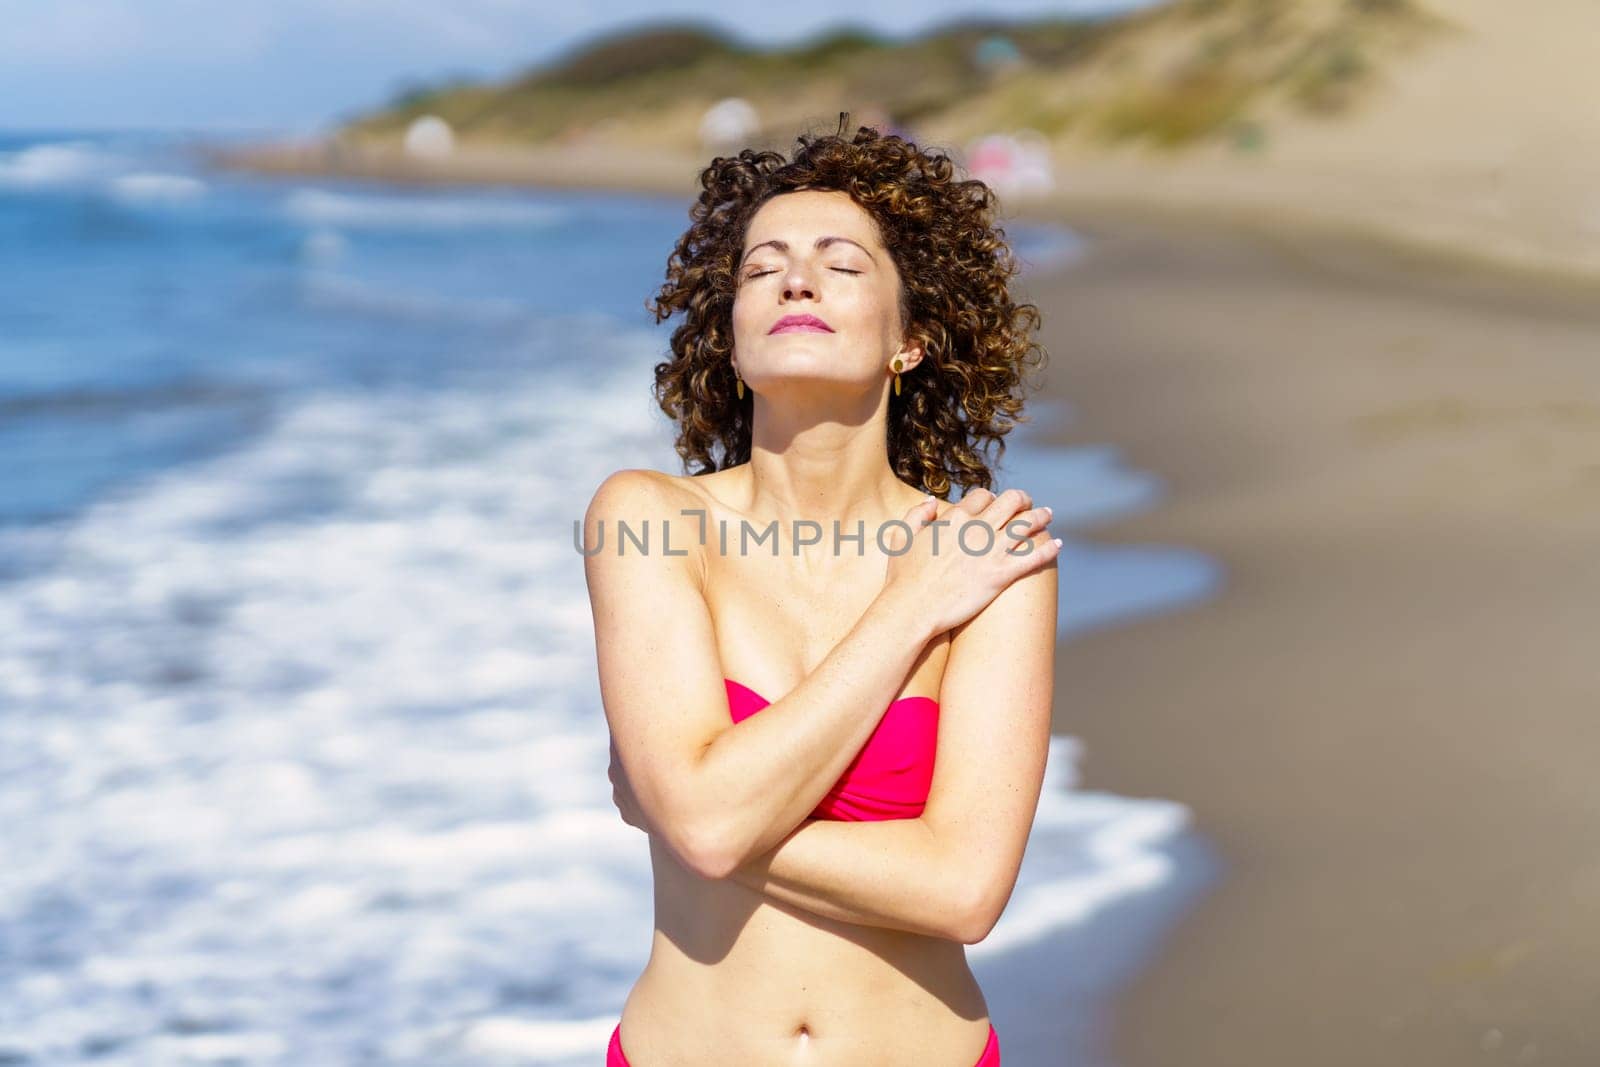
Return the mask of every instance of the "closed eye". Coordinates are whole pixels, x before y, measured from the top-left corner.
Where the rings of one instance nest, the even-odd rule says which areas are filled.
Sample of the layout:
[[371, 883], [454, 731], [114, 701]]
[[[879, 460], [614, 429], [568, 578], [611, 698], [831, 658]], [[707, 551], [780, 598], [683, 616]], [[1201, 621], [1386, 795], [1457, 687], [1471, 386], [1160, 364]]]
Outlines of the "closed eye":
[[[768, 274], [777, 273], [774, 269], [750, 274], [746, 276], [746, 280], [750, 280], [768, 275]], [[862, 271], [835, 267], [830, 269], [841, 272], [855, 275], [863, 273]]]

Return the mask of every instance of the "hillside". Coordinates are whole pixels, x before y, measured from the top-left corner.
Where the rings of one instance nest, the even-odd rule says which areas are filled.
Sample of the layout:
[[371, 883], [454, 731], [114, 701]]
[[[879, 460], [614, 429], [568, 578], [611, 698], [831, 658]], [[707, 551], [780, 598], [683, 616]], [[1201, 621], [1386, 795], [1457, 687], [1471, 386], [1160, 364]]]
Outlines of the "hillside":
[[953, 143], [999, 128], [1032, 128], [1053, 141], [1174, 147], [1223, 139], [1248, 150], [1258, 145], [1274, 114], [1332, 117], [1365, 107], [1390, 70], [1449, 26], [1410, 0], [1181, 0], [1114, 18], [955, 23], [911, 40], [888, 41], [864, 32], [839, 31], [795, 48], [762, 51], [700, 24], [660, 24], [592, 41], [559, 60], [503, 84], [454, 84], [411, 90], [388, 106], [351, 118], [340, 133], [352, 141], [397, 140], [413, 120], [429, 113], [447, 120], [462, 143], [521, 145], [583, 142], [694, 150], [702, 115], [719, 99], [737, 95], [752, 104], [760, 121], [754, 144], [788, 145], [799, 128], [843, 109], [876, 108], [930, 140]]
[[[568, 55], [502, 83], [422, 86], [310, 143], [261, 145], [212, 153], [218, 164], [270, 172], [344, 174], [396, 180], [630, 188], [687, 195], [710, 155], [746, 145], [789, 151], [800, 132], [832, 129], [841, 110], [860, 123], [887, 118], [923, 144], [950, 149], [960, 163], [979, 135], [1027, 130], [1047, 146], [1053, 183], [1046, 199], [1071, 214], [1122, 207], [1141, 213], [1164, 207], [1276, 232], [1287, 225], [1359, 232], [1388, 244], [1600, 279], [1600, 68], [1591, 61], [1600, 26], [1597, 0], [1541, 0], [1537, 12], [1499, 0], [1176, 0], [1111, 19], [957, 23], [908, 41], [842, 31], [789, 50], [759, 50], [700, 25], [657, 25], [589, 42]], [[734, 143], [708, 143], [699, 132], [708, 107], [732, 95], [752, 104], [757, 123]], [[451, 150], [422, 156], [404, 150], [404, 133], [427, 114], [449, 123]]]

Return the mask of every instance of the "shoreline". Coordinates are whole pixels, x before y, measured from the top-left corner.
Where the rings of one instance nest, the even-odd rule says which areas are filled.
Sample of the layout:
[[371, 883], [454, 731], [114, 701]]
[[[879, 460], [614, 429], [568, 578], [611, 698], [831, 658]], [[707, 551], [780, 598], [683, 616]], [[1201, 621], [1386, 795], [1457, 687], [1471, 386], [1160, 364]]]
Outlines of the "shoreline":
[[[1288, 173], [1244, 179], [1211, 173], [1205, 196], [1197, 194], [1193, 174], [1162, 164], [1056, 158], [1057, 188], [1050, 193], [1001, 199], [1000, 216], [1063, 222], [1089, 232], [1108, 225], [1119, 229], [1158, 222], [1167, 229], [1237, 232], [1319, 253], [1336, 248], [1372, 264], [1388, 261], [1457, 277], [1499, 274], [1576, 294], [1600, 292], [1600, 251], [1566, 254], [1535, 245], [1533, 237], [1518, 241], [1470, 228], [1441, 208], [1433, 218], [1415, 203], [1403, 211], [1314, 205], [1317, 199]], [[716, 153], [647, 152], [601, 143], [514, 148], [465, 144], [443, 159], [417, 158], [393, 147], [359, 146], [328, 138], [236, 145], [197, 143], [190, 151], [205, 166], [266, 177], [365, 180], [422, 186], [466, 185], [600, 191], [684, 198], [686, 207], [699, 191], [698, 174]], [[1330, 189], [1341, 186], [1323, 176]]]
[[458, 145], [448, 157], [434, 158], [410, 156], [395, 148], [351, 144], [331, 138], [228, 146], [199, 142], [190, 149], [193, 158], [205, 167], [266, 177], [300, 177], [326, 179], [368, 179], [388, 183], [426, 186], [459, 184], [562, 189], [590, 189], [648, 195], [694, 197], [699, 170], [713, 158], [658, 152], [640, 154], [609, 145], [519, 148]]
[[1221, 561], [1227, 576], [1217, 597], [1059, 643], [1057, 731], [1083, 738], [1085, 787], [1185, 803], [1222, 860], [1222, 880], [1177, 922], [1157, 957], [1118, 1001], [1112, 1045], [1118, 1067], [1332, 1064], [1589, 1063], [1600, 1057], [1592, 1016], [1600, 871], [1584, 847], [1591, 835], [1594, 674], [1586, 665], [1600, 582], [1600, 399], [1600, 307], [1513, 271], [1424, 271], [1415, 260], [1387, 258], [1364, 242], [1322, 245], [1303, 233], [1272, 239], [1220, 227], [1099, 219], [1084, 259], [1031, 281], [1029, 295], [1045, 313], [1047, 396], [1070, 398], [1076, 414], [1058, 444], [1116, 442], [1130, 464], [1166, 483], [1159, 506], [1081, 530], [1091, 543], [1184, 545]]
[[[1593, 672], [1586, 667], [1600, 577], [1592, 547], [1600, 538], [1600, 304], [1589, 276], [1327, 224], [1291, 224], [1277, 213], [1243, 220], [1181, 206], [1055, 197], [1006, 205], [1006, 215], [1070, 225], [1090, 241], [1084, 258], [1025, 280], [1026, 298], [1040, 305], [1050, 359], [1043, 396], [1070, 400], [1072, 423], [1053, 438], [1062, 445], [1114, 442], [1130, 465], [1166, 483], [1156, 507], [1074, 530], [1087, 543], [1180, 545], [1220, 560], [1227, 574], [1218, 596], [1058, 642], [1058, 732], [1084, 740], [1084, 787], [1182, 802], [1223, 863], [1220, 883], [1177, 920], [1153, 962], [1116, 1001], [1112, 1047], [1118, 1067], [1375, 1064], [1584, 1064], [1600, 1058], [1587, 991], [1598, 988], [1600, 867], [1585, 852], [1592, 824]], [[657, 161], [662, 170], [611, 176], [610, 190], [693, 196], [693, 182], [654, 183], [683, 164]], [[457, 183], [461, 171], [397, 175], [374, 169], [351, 177]], [[560, 172], [541, 182], [485, 165], [495, 184], [562, 184]], [[575, 154], [565, 176], [586, 177]]]

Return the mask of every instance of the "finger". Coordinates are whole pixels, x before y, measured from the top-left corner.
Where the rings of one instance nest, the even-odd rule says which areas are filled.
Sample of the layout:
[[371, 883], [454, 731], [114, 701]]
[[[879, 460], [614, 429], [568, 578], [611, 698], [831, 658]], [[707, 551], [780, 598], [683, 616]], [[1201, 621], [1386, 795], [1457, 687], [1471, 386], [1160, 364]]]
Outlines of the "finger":
[[914, 529], [926, 524], [936, 516], [938, 500], [930, 495], [907, 510], [905, 514], [905, 519]]
[[1048, 565], [1059, 557], [1064, 544], [1061, 538], [1055, 537], [1047, 530], [1040, 530], [1025, 540], [1029, 547], [1014, 554], [1020, 558], [1022, 573]]
[[994, 500], [995, 494], [986, 488], [978, 487], [967, 491], [956, 505], [974, 516], [981, 514]]
[[1047, 527], [1053, 518], [1053, 510], [1047, 506], [1038, 506], [1018, 513], [1006, 521], [1003, 528], [1006, 534], [1014, 538], [1019, 538], [1032, 534]]
[[1002, 529], [1018, 512], [1032, 507], [1031, 496], [1024, 490], [1018, 487], [1010, 487], [998, 494], [983, 511], [982, 517], [997, 529]]
[[928, 496], [905, 511], [903, 521], [910, 531], [909, 536], [905, 528], [897, 526], [891, 530], [888, 549], [893, 553], [901, 553], [907, 549], [909, 539], [934, 520], [937, 514], [937, 498]]
[[1054, 536], [1048, 529], [1040, 528], [1024, 533], [1018, 530], [1018, 535], [1011, 539], [1006, 550], [1008, 555], [1023, 557], [1034, 558], [1047, 548], [1052, 546]]

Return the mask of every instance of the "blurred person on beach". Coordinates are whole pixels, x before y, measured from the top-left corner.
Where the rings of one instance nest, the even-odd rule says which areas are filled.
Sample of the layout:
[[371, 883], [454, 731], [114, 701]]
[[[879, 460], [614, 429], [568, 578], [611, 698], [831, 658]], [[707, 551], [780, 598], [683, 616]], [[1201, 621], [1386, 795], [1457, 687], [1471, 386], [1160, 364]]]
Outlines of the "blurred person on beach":
[[1044, 364], [1035, 305], [1014, 303], [1007, 285], [1019, 267], [993, 217], [997, 195], [980, 180], [958, 180], [950, 158], [864, 125], [848, 136], [845, 113], [835, 135], [802, 135], [793, 157], [750, 149], [711, 161], [652, 308], [659, 321], [683, 311], [667, 360], [656, 366], [655, 399], [674, 421], [687, 475], [624, 468], [603, 481], [586, 510], [584, 550], [602, 700], [612, 739], [613, 795], [624, 821], [648, 833], [655, 887], [655, 929], [649, 963], [629, 994], [608, 1049], [608, 1067], [704, 1063], [997, 1067], [1001, 1045], [963, 947], [981, 941], [1000, 917], [1014, 887], [1042, 787], [1051, 726], [1059, 540], [1049, 536], [1050, 510], [1016, 487], [996, 494], [984, 447], [1002, 443], [1023, 408], [1023, 370]]

